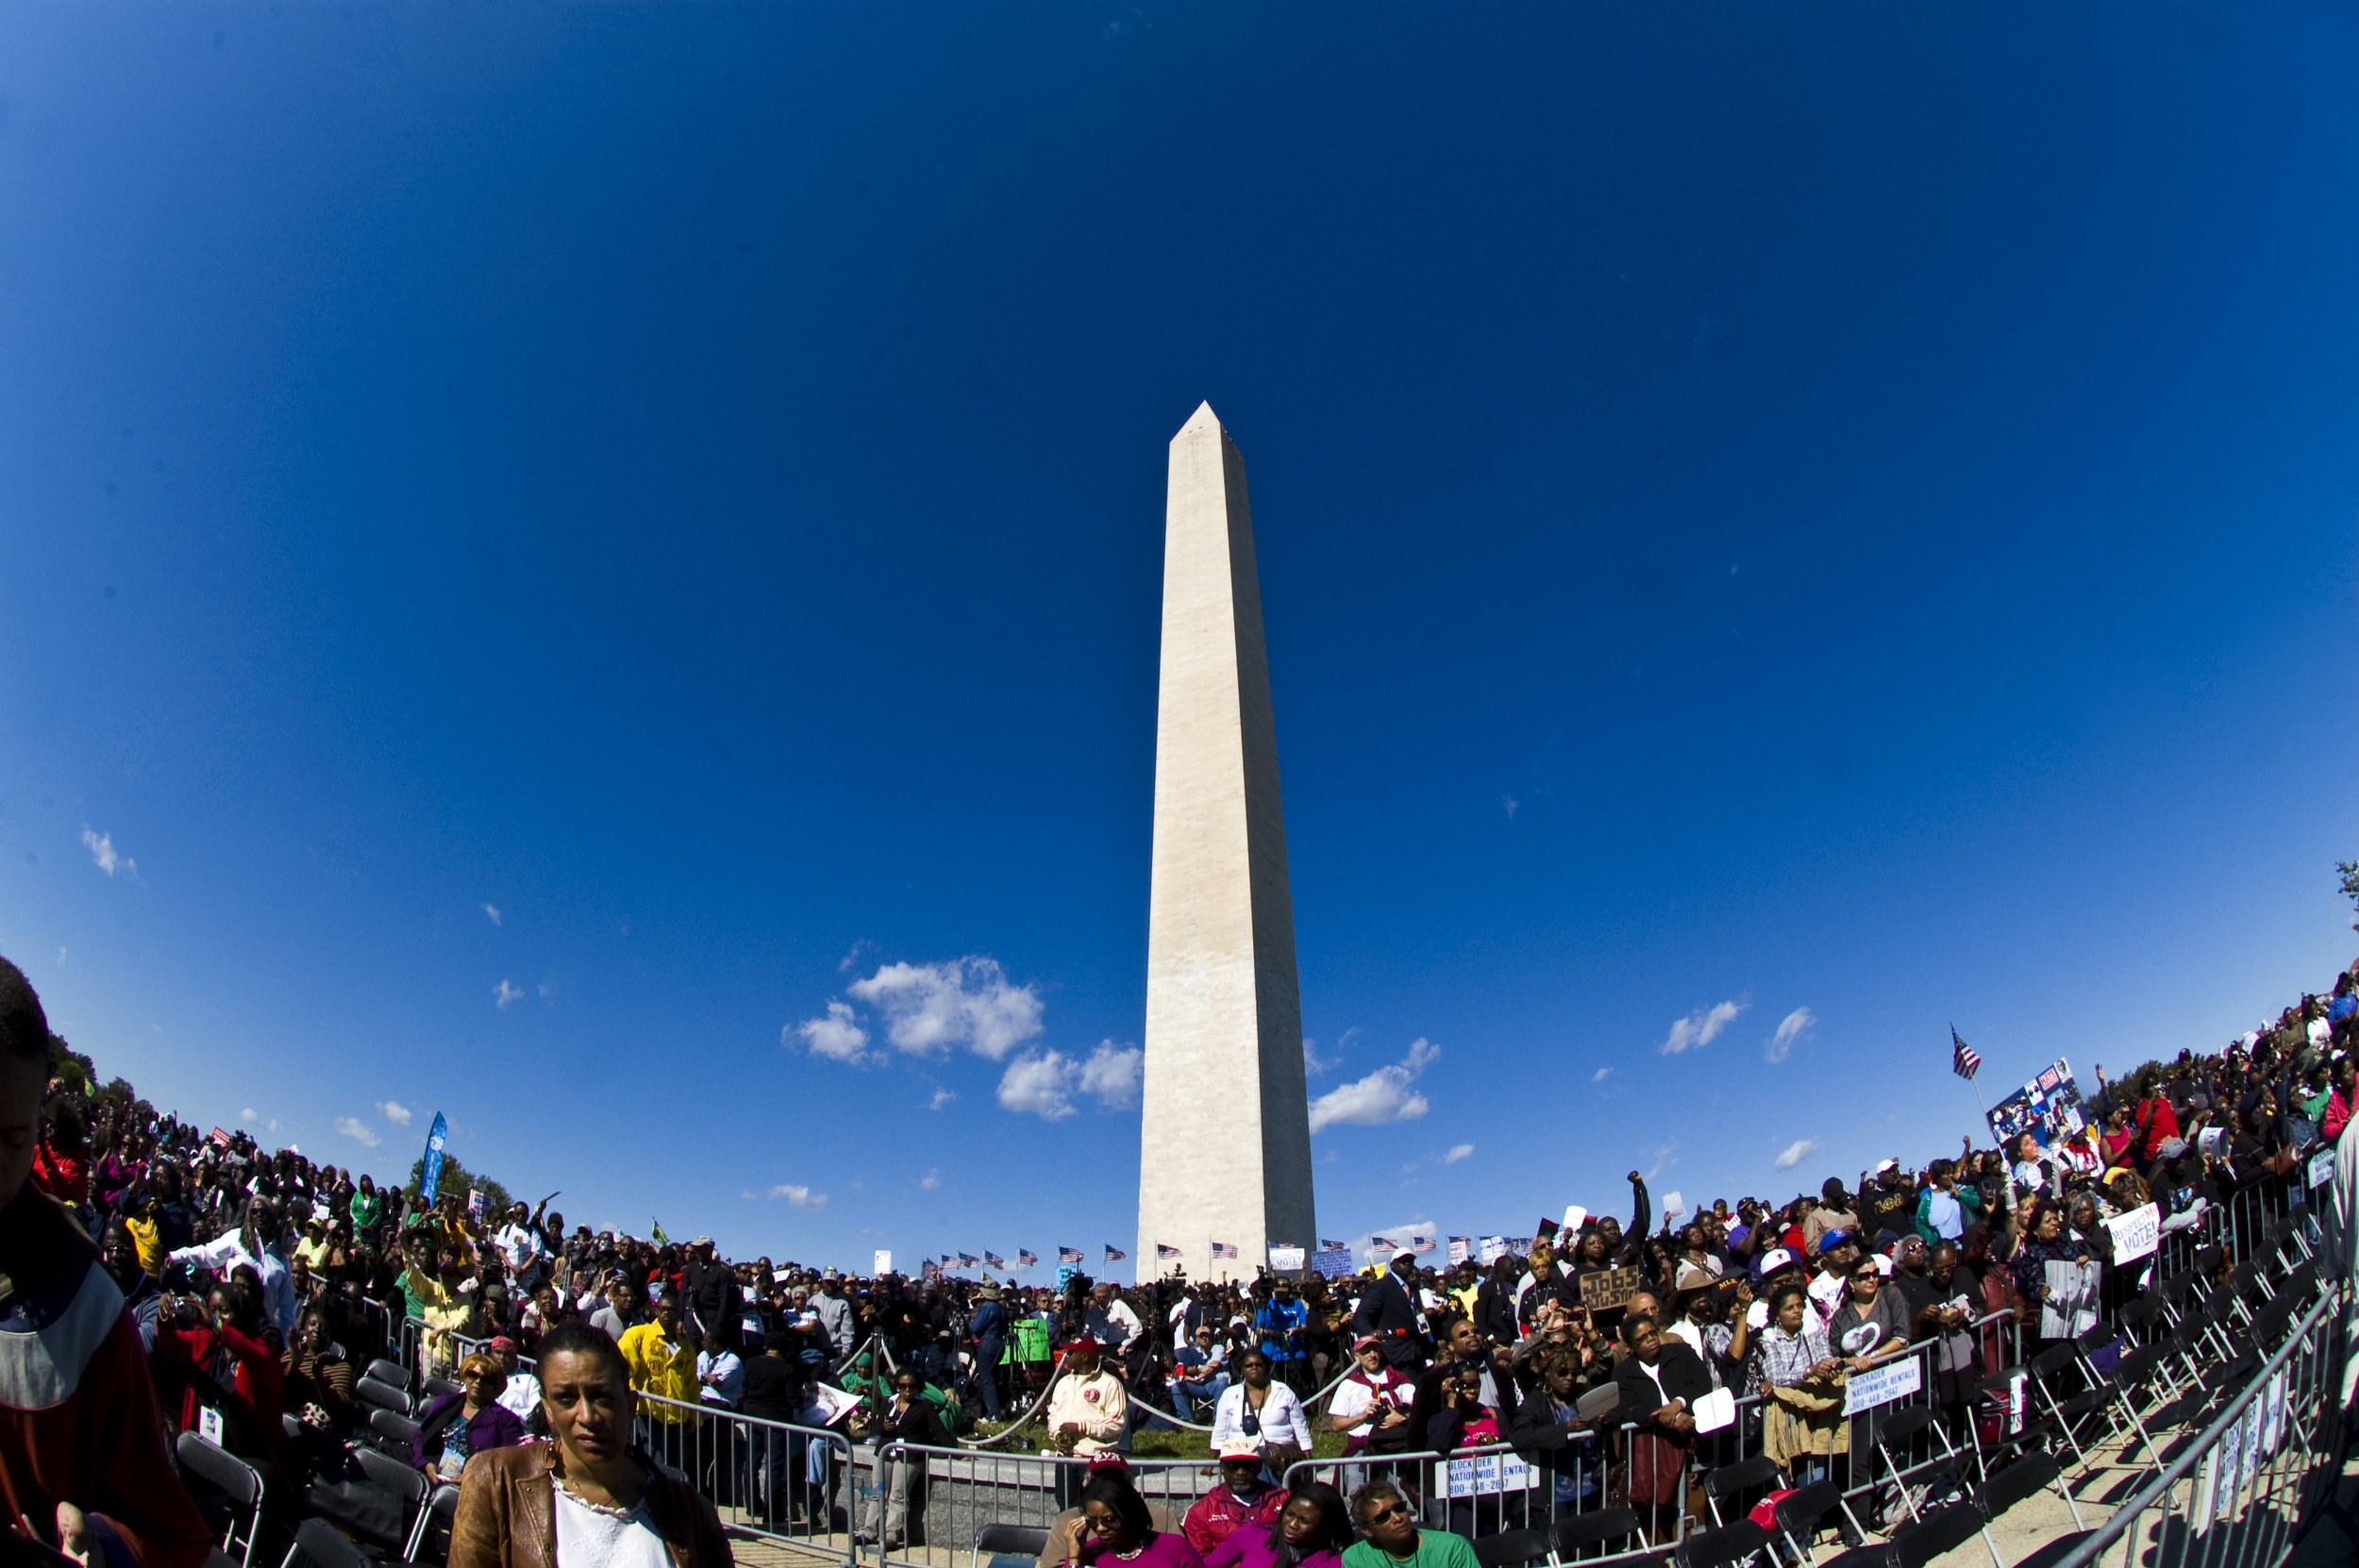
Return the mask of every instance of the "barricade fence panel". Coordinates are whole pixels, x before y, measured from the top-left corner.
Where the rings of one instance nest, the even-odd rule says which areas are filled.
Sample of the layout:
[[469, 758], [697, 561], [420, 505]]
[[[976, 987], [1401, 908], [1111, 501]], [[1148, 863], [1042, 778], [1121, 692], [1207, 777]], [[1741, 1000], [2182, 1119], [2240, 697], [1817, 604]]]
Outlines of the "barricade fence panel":
[[859, 1488], [854, 1444], [841, 1432], [764, 1420], [708, 1403], [694, 1404], [643, 1393], [639, 1398], [635, 1439], [652, 1459], [688, 1478], [733, 1531], [839, 1553], [845, 1561], [853, 1560]]

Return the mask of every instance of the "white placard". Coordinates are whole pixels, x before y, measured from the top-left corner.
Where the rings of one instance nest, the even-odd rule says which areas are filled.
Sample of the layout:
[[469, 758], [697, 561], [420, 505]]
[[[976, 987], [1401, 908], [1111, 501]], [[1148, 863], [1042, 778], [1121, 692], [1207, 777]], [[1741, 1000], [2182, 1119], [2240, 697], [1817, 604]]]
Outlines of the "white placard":
[[1681, 1192], [1675, 1190], [1665, 1194], [1661, 1201], [1661, 1211], [1666, 1220], [1677, 1217], [1686, 1211]]
[[2309, 1163], [2307, 1176], [2307, 1185], [2314, 1188], [2326, 1184], [2334, 1178], [2336, 1150], [2334, 1145], [2329, 1144], [2313, 1156]]
[[[2218, 1480], [2223, 1462], [2233, 1465], [2233, 1460], [2225, 1460], [2222, 1447], [2216, 1447], [2206, 1459], [2201, 1471], [2190, 1524], [2193, 1532], [2199, 1536], [2208, 1531], [2214, 1520], [2217, 1499]], [[2233, 1443], [2236, 1429], [2233, 1428], [2224, 1436], [2223, 1443]]]
[[1299, 1274], [1305, 1266], [1305, 1250], [1302, 1246], [1272, 1245], [1268, 1249], [1269, 1267], [1273, 1273], [1281, 1275]]
[[1437, 1461], [1439, 1489], [1445, 1497], [1457, 1498], [1528, 1490], [1538, 1485], [1539, 1472], [1512, 1453], [1499, 1453]]
[[2040, 1333], [2043, 1341], [2076, 1337], [2095, 1327], [2100, 1266], [2093, 1261], [2085, 1265], [2065, 1260], [2049, 1260], [2042, 1265], [2047, 1293], [2041, 1304]]
[[1697, 1435], [1707, 1434], [1732, 1426], [1735, 1419], [1735, 1398], [1733, 1391], [1723, 1388], [1698, 1397], [1692, 1409]]
[[1478, 1239], [1476, 1244], [1476, 1258], [1478, 1262], [1486, 1267], [1497, 1262], [1507, 1255], [1506, 1238], [1499, 1236], [1484, 1236]]
[[1569, 1207], [1565, 1212], [1563, 1228], [1567, 1234], [1577, 1232], [1585, 1223], [1588, 1217], [1588, 1211], [1581, 1206], [1576, 1204]]
[[2105, 1221], [2114, 1243], [2114, 1262], [2117, 1266], [2150, 1256], [2159, 1248], [2160, 1210], [2157, 1205], [2150, 1203]]
[[201, 1406], [198, 1410], [198, 1431], [200, 1436], [216, 1446], [225, 1446], [225, 1417], [219, 1409], [209, 1406]]
[[2285, 1432], [2285, 1399], [2287, 1389], [2287, 1370], [2282, 1367], [2273, 1376], [2262, 1400], [2264, 1412], [2261, 1429], [2261, 1440], [2264, 1450], [2272, 1458], [2278, 1452]]
[[2242, 1443], [2236, 1478], [2236, 1490], [2241, 1493], [2250, 1486], [2255, 1476], [2260, 1454], [2265, 1402], [2257, 1396], [2249, 1405], [2239, 1425], [2242, 1431]]
[[893, 1255], [889, 1249], [878, 1249], [874, 1252], [872, 1275], [877, 1277], [881, 1277], [892, 1273], [893, 1263]]
[[1847, 1381], [1845, 1393], [1845, 1413], [1848, 1417], [1916, 1393], [1922, 1389], [1922, 1368], [1918, 1357], [1910, 1355], [1862, 1372], [1854, 1372]]

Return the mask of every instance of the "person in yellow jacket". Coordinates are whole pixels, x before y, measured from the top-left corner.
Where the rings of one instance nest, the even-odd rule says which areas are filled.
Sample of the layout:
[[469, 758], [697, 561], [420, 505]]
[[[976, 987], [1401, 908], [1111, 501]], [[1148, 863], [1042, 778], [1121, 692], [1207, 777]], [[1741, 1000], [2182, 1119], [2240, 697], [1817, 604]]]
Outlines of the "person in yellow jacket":
[[618, 1343], [629, 1369], [630, 1386], [639, 1393], [678, 1404], [648, 1402], [640, 1406], [644, 1419], [671, 1426], [687, 1419], [698, 1400], [695, 1352], [683, 1332], [678, 1298], [668, 1294], [655, 1304], [653, 1321], [637, 1325], [624, 1331]]

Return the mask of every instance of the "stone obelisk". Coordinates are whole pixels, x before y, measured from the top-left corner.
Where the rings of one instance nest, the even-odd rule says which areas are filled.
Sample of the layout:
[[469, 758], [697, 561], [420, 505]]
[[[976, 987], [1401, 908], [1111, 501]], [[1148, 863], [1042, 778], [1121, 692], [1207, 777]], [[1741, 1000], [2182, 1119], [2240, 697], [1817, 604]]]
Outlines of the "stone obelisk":
[[[1170, 442], [1149, 918], [1139, 1235], [1134, 1265], [1140, 1278], [1184, 1268], [1191, 1278], [1252, 1277], [1271, 1244], [1315, 1247], [1311, 1152], [1295, 946], [1272, 707], [1243, 459], [1208, 403], [1200, 406]], [[1236, 1247], [1236, 1257], [1213, 1258], [1214, 1243]]]

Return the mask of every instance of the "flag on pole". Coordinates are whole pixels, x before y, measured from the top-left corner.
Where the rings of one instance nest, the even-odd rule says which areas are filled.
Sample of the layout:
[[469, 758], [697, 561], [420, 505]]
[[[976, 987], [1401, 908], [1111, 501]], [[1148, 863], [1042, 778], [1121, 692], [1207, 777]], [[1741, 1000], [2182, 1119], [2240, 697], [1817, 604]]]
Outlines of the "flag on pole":
[[1110, 1244], [1106, 1244], [1103, 1249], [1105, 1261], [1109, 1263], [1125, 1260], [1128, 1257], [1127, 1253]]
[[1213, 1242], [1212, 1246], [1212, 1256], [1215, 1259], [1233, 1259], [1239, 1257], [1239, 1249], [1236, 1244], [1217, 1242]]
[[443, 1151], [447, 1134], [447, 1126], [445, 1116], [438, 1111], [429, 1129], [422, 1158], [420, 1197], [422, 1204], [429, 1209], [436, 1202], [444, 1158]]
[[1348, 1243], [1326, 1239], [1321, 1239], [1318, 1243], [1318, 1250], [1327, 1252], [1343, 1251], [1348, 1252]]
[[1156, 1245], [1156, 1255], [1159, 1261], [1175, 1260], [1181, 1257], [1180, 1248], [1158, 1242]]
[[1004, 1272], [1007, 1267], [1004, 1257], [986, 1251], [981, 1255], [984, 1264], [990, 1268]]
[[1081, 1248], [1060, 1245], [1058, 1252], [1058, 1261], [1062, 1264], [1080, 1264], [1084, 1256]]
[[1028, 1268], [1037, 1265], [1039, 1260], [1038, 1256], [1027, 1249], [1019, 1249], [1017, 1255], [1019, 1268]]
[[1951, 1029], [1953, 1044], [1953, 1070], [1960, 1077], [1972, 1080], [1982, 1063], [1982, 1059], [1959, 1036], [1953, 1025]]
[[651, 1240], [658, 1244], [668, 1244], [669, 1239], [661, 1225], [660, 1220], [651, 1218]]
[[959, 1267], [971, 1269], [977, 1266], [979, 1259], [973, 1255], [967, 1254], [962, 1251], [956, 1256]]

